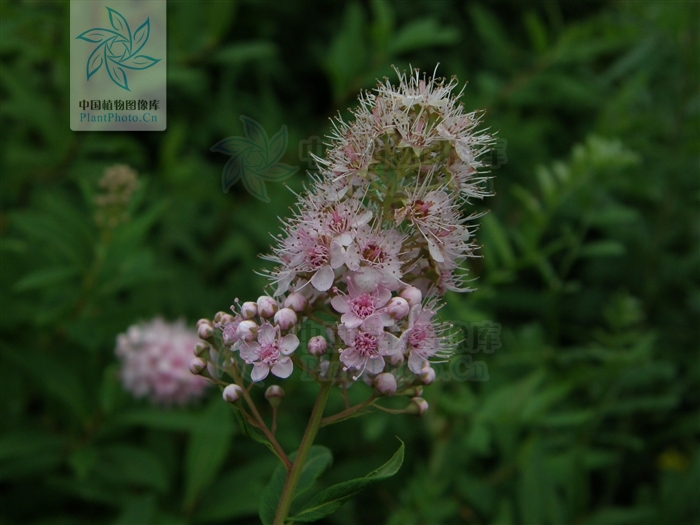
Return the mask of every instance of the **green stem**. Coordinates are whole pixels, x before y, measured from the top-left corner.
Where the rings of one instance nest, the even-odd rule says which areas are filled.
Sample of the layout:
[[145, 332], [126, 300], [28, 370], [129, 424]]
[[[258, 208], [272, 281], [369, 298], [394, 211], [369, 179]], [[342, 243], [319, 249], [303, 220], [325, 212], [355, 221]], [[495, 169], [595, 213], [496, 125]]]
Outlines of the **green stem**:
[[325, 381], [322, 384], [299, 449], [291, 468], [288, 472], [274, 520], [274, 525], [283, 525], [288, 514], [295, 494], [297, 485], [305, 463], [316, 435], [320, 427], [323, 413], [330, 391], [332, 385], [332, 381]]

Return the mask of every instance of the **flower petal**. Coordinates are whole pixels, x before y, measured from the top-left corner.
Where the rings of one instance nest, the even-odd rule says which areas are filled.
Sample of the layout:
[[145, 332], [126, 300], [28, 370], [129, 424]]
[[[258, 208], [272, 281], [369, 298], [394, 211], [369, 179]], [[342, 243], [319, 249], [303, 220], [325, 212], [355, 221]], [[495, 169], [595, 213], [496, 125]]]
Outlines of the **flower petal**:
[[330, 289], [333, 283], [335, 275], [333, 269], [327, 265], [320, 268], [314, 275], [311, 280], [311, 284], [313, 285], [315, 289], [322, 292], [326, 291]]
[[382, 372], [384, 368], [385, 364], [383, 357], [379, 356], [375, 356], [377, 357], [372, 357], [368, 359], [366, 367], [366, 371], [371, 374], [378, 374]]
[[347, 312], [349, 307], [347, 298], [343, 295], [337, 295], [331, 299], [331, 303], [332, 307], [339, 313], [343, 313]]
[[297, 336], [293, 334], [288, 334], [280, 339], [279, 343], [279, 347], [282, 354], [286, 356], [294, 352], [299, 345], [299, 340]]
[[278, 377], [283, 379], [288, 377], [292, 374], [293, 370], [293, 363], [288, 357], [284, 357], [279, 359], [277, 363], [273, 366], [271, 370], [273, 374]]
[[254, 383], [262, 380], [266, 378], [270, 370], [268, 366], [262, 363], [256, 363], [253, 368], [251, 375], [251, 379]]
[[423, 364], [425, 360], [418, 352], [414, 350], [410, 354], [408, 362], [409, 369], [416, 375], [420, 375], [422, 368]]

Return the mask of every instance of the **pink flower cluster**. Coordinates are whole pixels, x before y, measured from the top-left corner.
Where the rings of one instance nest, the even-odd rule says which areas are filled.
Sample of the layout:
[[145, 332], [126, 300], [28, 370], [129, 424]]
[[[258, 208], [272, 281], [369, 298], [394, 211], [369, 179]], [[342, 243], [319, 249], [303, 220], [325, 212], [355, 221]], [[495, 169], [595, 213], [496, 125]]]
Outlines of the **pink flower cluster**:
[[319, 171], [307, 192], [301, 196], [295, 214], [285, 222], [271, 254], [264, 258], [277, 264], [269, 274], [273, 294], [234, 308], [234, 316], [219, 317], [218, 325], [233, 363], [237, 352], [244, 364], [252, 365], [251, 380], [263, 380], [269, 372], [283, 379], [292, 373], [294, 354], [299, 349], [298, 328], [306, 319], [321, 320], [327, 326], [326, 337], [315, 337], [307, 343], [309, 354], [319, 357], [318, 372], [327, 369], [330, 359], [325, 350], [330, 344], [337, 348], [345, 382], [366, 376], [383, 394], [436, 378], [430, 363], [448, 358], [456, 343], [447, 325], [436, 320], [441, 297], [448, 290], [467, 292], [465, 260], [475, 255], [473, 215], [462, 212], [471, 199], [487, 196], [484, 156], [495, 140], [489, 133], [477, 131], [480, 113], [466, 113], [453, 92], [457, 80], [427, 79], [414, 69], [409, 75], [400, 74], [398, 87], [387, 81], [370, 93], [364, 93], [350, 123], [336, 119], [326, 158], [315, 158]]
[[149, 322], [130, 326], [127, 331], [117, 337], [117, 344], [115, 352], [121, 363], [121, 380], [124, 388], [137, 398], [147, 397], [154, 403], [160, 405], [183, 405], [202, 396], [209, 383], [204, 378], [192, 375], [188, 367], [192, 353], [192, 349], [199, 341], [197, 333], [187, 328], [183, 322], [169, 323], [157, 318]]

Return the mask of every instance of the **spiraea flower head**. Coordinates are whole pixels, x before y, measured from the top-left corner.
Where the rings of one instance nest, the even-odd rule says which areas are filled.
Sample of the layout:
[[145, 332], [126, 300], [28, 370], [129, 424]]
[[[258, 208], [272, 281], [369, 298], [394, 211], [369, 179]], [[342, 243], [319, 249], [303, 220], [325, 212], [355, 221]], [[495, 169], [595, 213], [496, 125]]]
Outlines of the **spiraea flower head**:
[[[478, 131], [482, 113], [466, 111], [455, 91], [457, 80], [430, 78], [416, 70], [405, 73], [398, 72], [398, 86], [385, 79], [373, 91], [362, 94], [349, 122], [335, 118], [325, 157], [314, 157], [318, 166], [291, 217], [284, 220], [282, 231], [276, 238], [270, 255], [263, 257], [276, 265], [267, 275], [271, 292], [254, 303], [246, 301], [229, 324], [220, 327], [230, 362], [253, 366], [250, 378], [259, 382], [269, 374], [288, 378], [297, 360], [291, 360], [298, 346], [317, 358], [313, 361], [326, 370], [313, 372], [324, 378], [334, 354], [344, 375], [336, 380], [343, 385], [366, 374], [369, 380], [389, 373], [401, 391], [432, 382], [436, 376], [431, 364], [448, 358], [455, 346], [449, 327], [437, 319], [442, 297], [447, 291], [469, 292], [466, 262], [476, 253], [474, 213], [470, 201], [488, 196], [486, 166], [482, 158], [496, 140], [487, 131]], [[325, 324], [326, 334], [300, 345], [296, 334], [310, 320]], [[384, 375], [382, 386], [393, 381]]]
[[[120, 374], [123, 387], [136, 398], [147, 398], [157, 405], [183, 405], [201, 397], [209, 383], [203, 377], [195, 375], [189, 370], [193, 355], [193, 351], [199, 340], [196, 332], [186, 327], [183, 322], [170, 323], [158, 318], [148, 322], [131, 326], [125, 333], [118, 335], [115, 353], [121, 364]], [[206, 366], [206, 362], [199, 357], [194, 357], [202, 362], [196, 363], [199, 374]]]

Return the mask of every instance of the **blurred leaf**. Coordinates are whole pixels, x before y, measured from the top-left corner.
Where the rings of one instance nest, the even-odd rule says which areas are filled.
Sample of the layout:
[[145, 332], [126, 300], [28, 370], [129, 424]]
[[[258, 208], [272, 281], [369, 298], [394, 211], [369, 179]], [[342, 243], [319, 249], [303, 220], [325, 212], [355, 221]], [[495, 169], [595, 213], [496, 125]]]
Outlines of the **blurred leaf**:
[[260, 496], [264, 491], [268, 480], [277, 462], [270, 457], [266, 457], [241, 466], [237, 466], [235, 470], [223, 475], [203, 494], [201, 503], [195, 516], [197, 521], [207, 522], [212, 521], [222, 521], [244, 516], [249, 516], [257, 514]]
[[428, 18], [423, 20], [417, 20], [402, 27], [390, 43], [389, 48], [390, 53], [400, 54], [422, 48], [436, 46], [446, 46], [455, 44], [459, 39], [459, 32], [455, 29], [451, 27], [441, 27], [436, 19]]
[[201, 415], [199, 421], [199, 426], [192, 431], [185, 459], [185, 490], [182, 505], [184, 509], [192, 508], [196, 500], [200, 497], [200, 493], [209, 486], [216, 476], [221, 467], [232, 444], [235, 428], [232, 421], [229, 407], [217, 398], [207, 408]]

